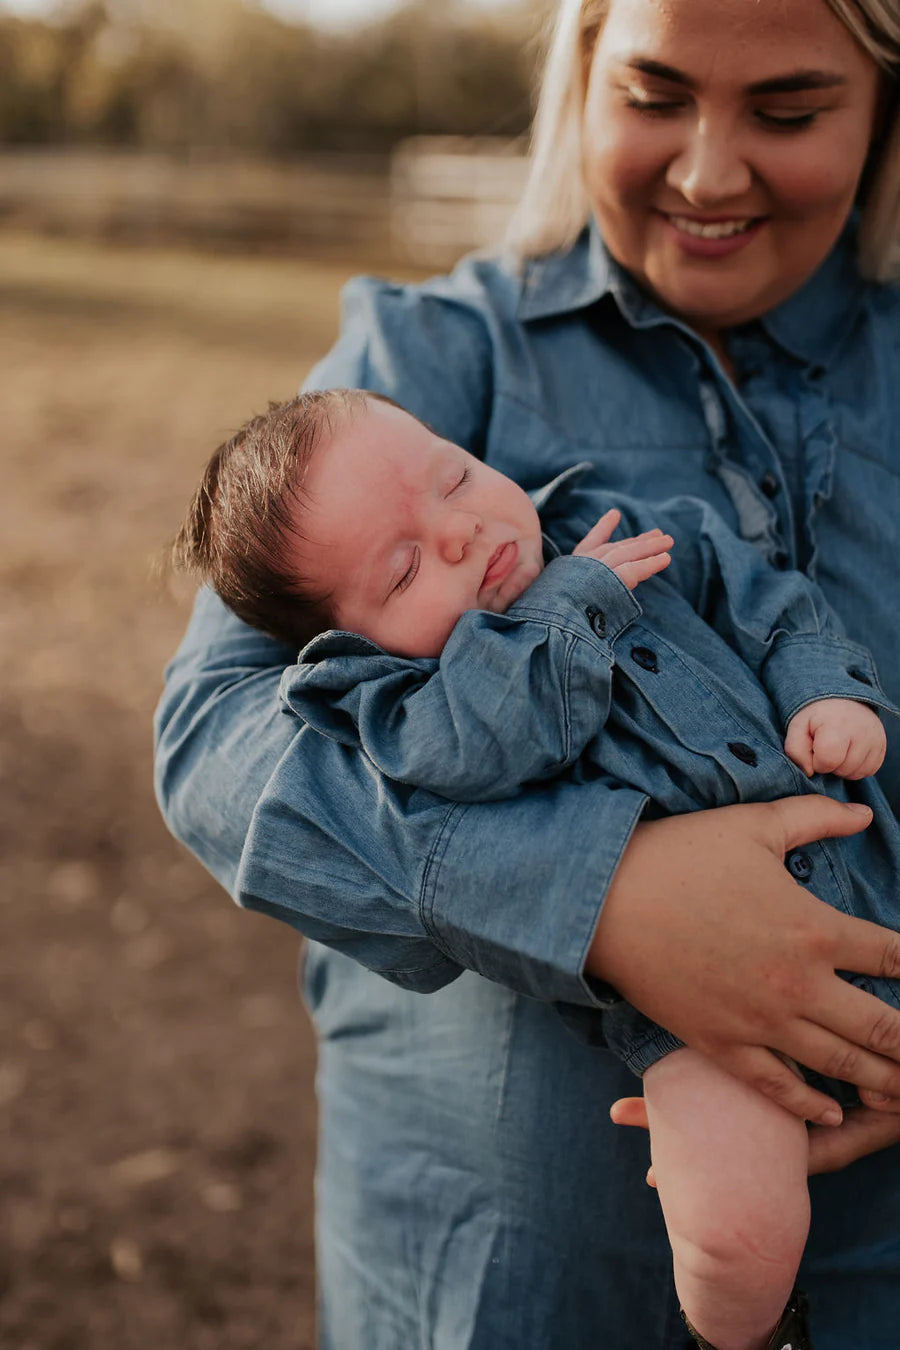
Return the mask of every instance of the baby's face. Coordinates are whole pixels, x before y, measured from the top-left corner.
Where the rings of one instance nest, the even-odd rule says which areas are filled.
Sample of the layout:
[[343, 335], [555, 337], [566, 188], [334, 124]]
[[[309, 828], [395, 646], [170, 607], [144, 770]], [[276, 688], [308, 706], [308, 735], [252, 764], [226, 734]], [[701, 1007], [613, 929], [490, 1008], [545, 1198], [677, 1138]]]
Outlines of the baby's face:
[[294, 547], [298, 567], [313, 586], [329, 596], [337, 627], [364, 635], [396, 655], [438, 657], [457, 619], [469, 608], [505, 612], [543, 568], [540, 520], [525, 491], [457, 446], [438, 437], [405, 411], [371, 399], [363, 412], [355, 413], [316, 450], [304, 481], [304, 505], [298, 509], [298, 530], [303, 537]]

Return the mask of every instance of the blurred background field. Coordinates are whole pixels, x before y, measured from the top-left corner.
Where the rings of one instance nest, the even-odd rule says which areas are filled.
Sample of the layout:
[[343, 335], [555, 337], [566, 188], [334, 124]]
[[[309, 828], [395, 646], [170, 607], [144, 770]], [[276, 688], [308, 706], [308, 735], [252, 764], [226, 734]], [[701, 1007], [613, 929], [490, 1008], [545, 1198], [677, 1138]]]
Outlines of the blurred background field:
[[[410, 64], [439, 49], [437, 6], [413, 5], [340, 34], [285, 22], [230, 0], [68, 5], [47, 18], [0, 13], [0, 1345], [4, 1350], [312, 1350], [313, 1044], [296, 994], [297, 936], [269, 921], [241, 912], [167, 835], [152, 800], [149, 719], [189, 598], [152, 580], [153, 563], [173, 533], [203, 462], [219, 441], [271, 398], [286, 398], [333, 339], [343, 279], [360, 268], [413, 276], [495, 232], [514, 192], [535, 20], [529, 5], [482, 11], [448, 3], [443, 20], [444, 92], [432, 107], [448, 107], [452, 51], [467, 80], [489, 47], [501, 69], [515, 69], [518, 93], [500, 89], [506, 125], [480, 66], [459, 113], [440, 120], [430, 104], [430, 80], [406, 90]], [[316, 121], [283, 111], [291, 85], [329, 86]], [[258, 58], [251, 87], [279, 91], [253, 122], [233, 83]], [[128, 103], [142, 75], [159, 95], [152, 118]], [[509, 176], [501, 193], [460, 186]], [[490, 137], [474, 142], [408, 140], [423, 135]], [[247, 126], [267, 127], [274, 139], [253, 139]]]

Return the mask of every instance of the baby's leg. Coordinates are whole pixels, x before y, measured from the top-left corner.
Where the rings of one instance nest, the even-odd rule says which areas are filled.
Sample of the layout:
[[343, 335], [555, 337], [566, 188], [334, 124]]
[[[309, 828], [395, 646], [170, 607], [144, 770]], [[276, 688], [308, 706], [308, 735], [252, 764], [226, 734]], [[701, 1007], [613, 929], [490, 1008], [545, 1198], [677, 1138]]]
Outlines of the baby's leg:
[[792, 1289], [810, 1224], [807, 1179], [808, 1145], [805, 1123], [692, 1050], [681, 1048], [652, 1065], [643, 1078], [650, 1130], [653, 1166], [673, 1254], [676, 1288], [684, 1311], [695, 1329], [718, 1350], [762, 1350], [776, 1327]]

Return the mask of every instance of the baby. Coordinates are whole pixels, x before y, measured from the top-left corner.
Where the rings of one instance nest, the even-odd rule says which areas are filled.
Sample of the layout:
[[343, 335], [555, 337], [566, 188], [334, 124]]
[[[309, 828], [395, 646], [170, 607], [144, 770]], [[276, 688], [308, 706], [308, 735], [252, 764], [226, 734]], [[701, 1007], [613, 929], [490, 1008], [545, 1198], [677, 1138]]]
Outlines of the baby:
[[[785, 861], [796, 880], [836, 907], [895, 927], [900, 830], [873, 779], [886, 750], [876, 706], [889, 710], [867, 651], [849, 642], [817, 588], [799, 573], [775, 571], [704, 502], [686, 496], [652, 507], [601, 491], [590, 466], [578, 466], [533, 495], [377, 395], [335, 390], [306, 394], [255, 419], [214, 454], [176, 544], [175, 558], [213, 586], [239, 617], [304, 652], [282, 681], [283, 703], [323, 734], [360, 749], [390, 777], [462, 802], [513, 795], [535, 780], [560, 775], [625, 784], [646, 794], [645, 818], [812, 791], [860, 803], [874, 812], [866, 833], [793, 851]], [[657, 1185], [673, 1251], [676, 1287], [696, 1344], [730, 1350], [809, 1346], [803, 1298], [792, 1291], [809, 1226], [806, 1126], [612, 996], [602, 1018], [605, 1041], [643, 1079]], [[900, 1003], [896, 981], [859, 981], [888, 1001]], [[827, 1089], [848, 1106], [858, 1099], [850, 1086], [827, 1079]]]

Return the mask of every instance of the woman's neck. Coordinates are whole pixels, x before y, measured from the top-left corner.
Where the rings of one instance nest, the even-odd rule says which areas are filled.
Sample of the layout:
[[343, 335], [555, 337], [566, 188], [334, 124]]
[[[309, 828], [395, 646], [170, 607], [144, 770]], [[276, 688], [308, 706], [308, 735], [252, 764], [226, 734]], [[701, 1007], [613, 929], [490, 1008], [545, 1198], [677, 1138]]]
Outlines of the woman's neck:
[[707, 345], [715, 355], [723, 369], [733, 383], [737, 384], [737, 372], [726, 342], [725, 331], [713, 329], [707, 330], [696, 328], [694, 330]]

